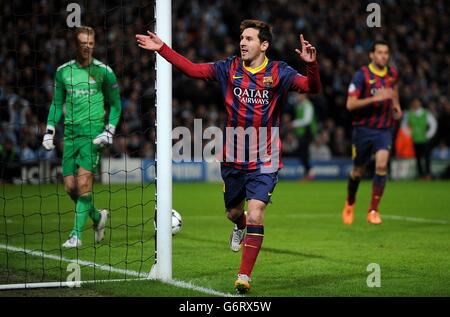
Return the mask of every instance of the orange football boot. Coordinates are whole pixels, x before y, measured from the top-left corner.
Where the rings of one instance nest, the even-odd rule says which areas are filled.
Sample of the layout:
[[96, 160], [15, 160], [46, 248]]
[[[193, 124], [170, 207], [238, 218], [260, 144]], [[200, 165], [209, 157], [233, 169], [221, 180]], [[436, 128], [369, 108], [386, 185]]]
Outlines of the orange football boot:
[[346, 200], [345, 205], [342, 213], [342, 217], [343, 223], [348, 225], [352, 224], [354, 219], [354, 215], [355, 203], [351, 205], [350, 206]]
[[367, 216], [367, 220], [370, 224], [374, 224], [377, 225], [382, 224], [382, 221], [378, 211], [376, 210], [370, 210]]

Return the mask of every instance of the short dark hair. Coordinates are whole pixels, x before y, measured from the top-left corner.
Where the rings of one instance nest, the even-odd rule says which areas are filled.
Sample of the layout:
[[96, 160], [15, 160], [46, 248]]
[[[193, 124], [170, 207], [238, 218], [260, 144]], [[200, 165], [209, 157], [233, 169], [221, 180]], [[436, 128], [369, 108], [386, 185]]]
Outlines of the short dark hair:
[[272, 39], [272, 28], [268, 23], [258, 20], [249, 19], [242, 21], [240, 25], [240, 33], [242, 34], [243, 31], [248, 28], [253, 28], [259, 30], [259, 32], [258, 37], [262, 44], [262, 42], [266, 41], [270, 43]]
[[88, 26], [80, 26], [75, 29], [75, 34], [74, 32], [75, 38], [75, 40], [78, 40], [78, 35], [83, 33], [94, 36], [95, 38], [95, 32], [93, 28]]
[[370, 52], [375, 52], [376, 46], [379, 45], [384, 45], [388, 47], [389, 49], [389, 45], [387, 41], [383, 40], [377, 40], [375, 41], [374, 41], [371, 47]]

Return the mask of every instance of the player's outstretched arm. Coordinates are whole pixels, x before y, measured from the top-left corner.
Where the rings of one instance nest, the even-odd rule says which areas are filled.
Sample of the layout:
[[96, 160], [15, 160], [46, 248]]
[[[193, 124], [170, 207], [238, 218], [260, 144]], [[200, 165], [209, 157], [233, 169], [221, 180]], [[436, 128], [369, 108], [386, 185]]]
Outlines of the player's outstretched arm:
[[319, 93], [321, 88], [320, 75], [319, 75], [317, 59], [317, 52], [315, 47], [305, 40], [302, 34], [300, 36], [300, 49], [295, 49], [295, 51], [301, 60], [303, 60], [306, 64], [306, 68], [307, 76], [295, 76], [291, 88], [296, 91], [302, 93]]
[[137, 34], [136, 39], [138, 46], [144, 49], [157, 52], [164, 58], [187, 76], [194, 78], [209, 80], [215, 79], [215, 73], [213, 64], [206, 64], [204, 63], [200, 64], [192, 63], [192, 62], [176, 52], [165, 44], [157, 35], [147, 30], [148, 35]]

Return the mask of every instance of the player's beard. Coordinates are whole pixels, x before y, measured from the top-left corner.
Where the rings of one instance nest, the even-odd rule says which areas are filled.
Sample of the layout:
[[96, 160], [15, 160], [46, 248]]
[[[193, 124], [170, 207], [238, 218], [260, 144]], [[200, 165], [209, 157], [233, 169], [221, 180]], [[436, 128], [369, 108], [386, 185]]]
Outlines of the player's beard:
[[382, 69], [388, 65], [388, 60], [382, 61], [384, 60], [382, 60], [378, 62], [374, 61], [372, 62], [377, 68]]

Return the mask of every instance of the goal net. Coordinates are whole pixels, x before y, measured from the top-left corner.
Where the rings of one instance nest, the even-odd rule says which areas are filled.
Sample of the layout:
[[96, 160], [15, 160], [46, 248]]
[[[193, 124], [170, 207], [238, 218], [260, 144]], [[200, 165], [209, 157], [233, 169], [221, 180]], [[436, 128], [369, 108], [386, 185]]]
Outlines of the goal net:
[[[0, 60], [3, 69], [0, 75], [0, 289], [71, 286], [92, 282], [154, 278], [171, 279], [171, 237], [169, 233], [169, 212], [171, 208], [171, 114], [170, 110], [171, 80], [171, 68], [153, 54], [138, 47], [133, 35], [157, 28], [155, 16], [157, 12], [168, 15], [165, 24], [166, 28], [158, 33], [170, 44], [170, 1], [139, 1], [97, 0], [65, 2], [16, 0], [3, 3], [0, 14], [2, 37]], [[66, 248], [62, 246], [73, 232], [79, 208], [67, 191], [67, 166], [63, 152], [69, 153], [68, 146], [77, 147], [80, 138], [93, 135], [94, 122], [67, 122], [66, 118], [75, 118], [75, 107], [88, 104], [88, 111], [94, 111], [96, 104], [95, 93], [104, 93], [104, 124], [108, 123], [113, 101], [103, 90], [109, 82], [87, 66], [88, 79], [65, 89], [63, 116], [55, 127], [54, 150], [48, 151], [42, 147], [43, 137], [47, 130], [47, 118], [55, 93], [55, 77], [58, 67], [74, 59], [77, 51], [73, 27], [80, 24], [92, 27], [95, 31], [94, 59], [109, 67], [99, 67], [106, 72], [111, 69], [115, 74], [120, 92], [121, 117], [117, 124], [113, 144], [103, 147], [93, 179], [92, 202], [95, 209], [108, 211], [104, 240], [96, 243], [94, 221], [88, 216], [86, 223], [80, 230], [82, 245], [75, 248]], [[80, 164], [86, 166], [79, 153], [74, 154], [73, 161], [78, 172]], [[77, 66], [73, 65], [71, 78], [75, 81]], [[71, 126], [74, 137], [69, 139], [67, 126]], [[155, 226], [157, 220], [159, 231], [157, 240]], [[67, 95], [71, 96], [72, 106], [68, 105]], [[166, 177], [158, 179], [156, 170]], [[81, 131], [87, 124], [90, 131]]]

